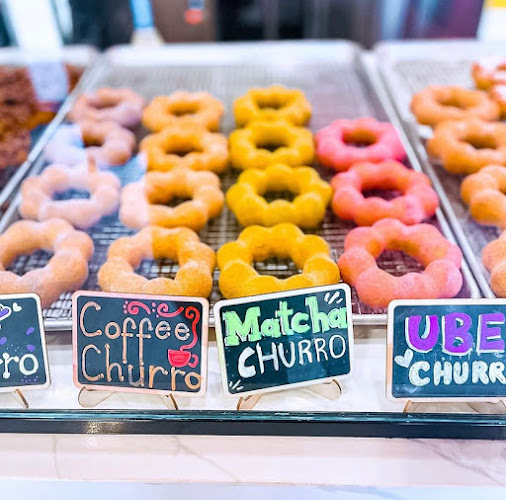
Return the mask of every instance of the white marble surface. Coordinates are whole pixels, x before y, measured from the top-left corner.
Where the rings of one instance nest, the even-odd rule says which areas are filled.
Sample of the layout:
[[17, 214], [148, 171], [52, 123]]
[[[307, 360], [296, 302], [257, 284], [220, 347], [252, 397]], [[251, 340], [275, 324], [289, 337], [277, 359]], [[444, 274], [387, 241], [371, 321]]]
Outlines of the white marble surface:
[[334, 438], [288, 438], [173, 436], [100, 436], [5, 435], [1, 438], [0, 461], [0, 478], [87, 480], [92, 481], [178, 482], [195, 483], [266, 484], [389, 487], [412, 486], [506, 486], [506, 443], [501, 441], [464, 441]]
[[[145, 500], [164, 500], [175, 497], [179, 500], [193, 500], [197, 498], [228, 500], [258, 500], [280, 500], [284, 499], [297, 500], [328, 500], [332, 499], [347, 500], [376, 500], [381, 499], [404, 500], [445, 500], [457, 498], [461, 500], [474, 500], [484, 492], [479, 488], [389, 488], [309, 486], [261, 485], [249, 485], [169, 484], [136, 484], [100, 483], [50, 482], [18, 481], [14, 480], [1, 482], [2, 493], [7, 497], [17, 498], [22, 489], [25, 498], [66, 498], [71, 496], [73, 500], [88, 500], [88, 498], [134, 500], [141, 498]], [[487, 488], [487, 496], [500, 499], [506, 497], [506, 488]]]

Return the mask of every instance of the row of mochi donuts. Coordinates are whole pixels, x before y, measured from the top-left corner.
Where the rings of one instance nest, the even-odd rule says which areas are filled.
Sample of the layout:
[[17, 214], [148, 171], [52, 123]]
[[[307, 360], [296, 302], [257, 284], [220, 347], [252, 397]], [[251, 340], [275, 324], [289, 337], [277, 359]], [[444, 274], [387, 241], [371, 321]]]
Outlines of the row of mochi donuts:
[[[469, 206], [470, 215], [481, 225], [494, 226], [504, 231], [506, 227], [506, 125], [502, 120], [506, 119], [506, 59], [494, 57], [472, 63], [471, 73], [476, 89], [471, 89], [455, 86], [431, 86], [414, 95], [411, 104], [411, 109], [420, 124], [433, 126], [433, 134], [427, 143], [427, 149], [430, 156], [439, 161], [448, 172], [465, 176], [461, 184], [460, 194], [464, 203]], [[490, 280], [491, 288], [498, 297], [506, 297], [506, 233], [503, 232], [499, 238], [486, 245], [482, 254], [482, 261], [491, 274]]]
[[[198, 157], [217, 150], [195, 142], [188, 144], [189, 137], [211, 135], [221, 149], [223, 135], [215, 133], [224, 108], [208, 94], [179, 92], [152, 101], [136, 119], [126, 123], [113, 113], [82, 117], [97, 125], [110, 124], [133, 127], [140, 121], [155, 133], [143, 140], [162, 135], [172, 139], [157, 145], [156, 155], [149, 156], [152, 143], [147, 149], [147, 173], [141, 181], [125, 186], [121, 195], [120, 218], [125, 225], [141, 230], [133, 236], [121, 238], [110, 246], [107, 261], [99, 271], [99, 285], [106, 291], [208, 296], [212, 289], [212, 273], [215, 263], [215, 254], [195, 233], [222, 210], [223, 202], [219, 179], [211, 170], [220, 171], [213, 156]], [[437, 202], [426, 178], [395, 161], [405, 156], [394, 128], [370, 119], [353, 121], [338, 120], [318, 133], [315, 139], [317, 156], [320, 162], [339, 171], [332, 184], [342, 185], [335, 192], [333, 203], [334, 211], [346, 197], [346, 189], [353, 191], [354, 207], [361, 196], [367, 218], [348, 216], [361, 225], [374, 225], [352, 230], [346, 238], [345, 251], [339, 261], [344, 280], [355, 286], [361, 299], [373, 307], [383, 307], [395, 298], [410, 297], [429, 298], [455, 295], [459, 289], [460, 252], [431, 225], [417, 223], [435, 213]], [[310, 107], [302, 92], [277, 86], [266, 89], [254, 89], [236, 101], [234, 109], [237, 123], [245, 125], [230, 136], [230, 156], [233, 167], [246, 170], [227, 194], [227, 201], [235, 213], [233, 198], [241, 200], [245, 195], [231, 195], [241, 184], [251, 184], [261, 199], [262, 189], [292, 189], [297, 195], [291, 206], [298, 207], [296, 199], [308, 194], [296, 221], [301, 227], [319, 225], [331, 194], [329, 188], [313, 168], [298, 166], [313, 162], [314, 151], [311, 131], [300, 126], [310, 120]], [[220, 288], [225, 297], [231, 297], [339, 282], [339, 268], [331, 259], [327, 242], [315, 235], [305, 235], [293, 221], [294, 209], [278, 210], [280, 217], [260, 225], [255, 221], [241, 233], [237, 241], [225, 244], [218, 252], [218, 265], [221, 269]], [[45, 233], [47, 224], [57, 224], [75, 232], [72, 226], [86, 228], [117, 209], [120, 185], [113, 173], [99, 171], [94, 165], [98, 158], [90, 154], [91, 165], [75, 169], [58, 165], [49, 167], [39, 176], [27, 180], [22, 188], [21, 214], [42, 222], [20, 221], [9, 228], [0, 238], [19, 233], [18, 226], [29, 227], [31, 231]], [[377, 268], [376, 258], [387, 248], [407, 251], [427, 267], [424, 274], [410, 273], [398, 279]], [[252, 265], [253, 261], [266, 259], [270, 255], [291, 257], [303, 273], [284, 280], [258, 275]], [[175, 279], [161, 278], [149, 280], [133, 272], [143, 259], [164, 257], [178, 260], [179, 270]], [[52, 291], [42, 297], [44, 306], [50, 305], [61, 292], [78, 288], [86, 279], [87, 271], [74, 276], [73, 287], [56, 279], [48, 281]], [[375, 188], [400, 190], [404, 195], [388, 202], [379, 198], [364, 198], [361, 191]], [[69, 189], [84, 189], [91, 192], [91, 200], [53, 200], [53, 194]], [[85, 263], [93, 252], [93, 243], [86, 234], [78, 231], [74, 240], [85, 242], [76, 251]], [[87, 97], [88, 106], [102, 112], [123, 108], [123, 101], [93, 104], [93, 94]], [[173, 208], [164, 205], [171, 198], [180, 196], [193, 198]], [[57, 256], [57, 231], [52, 231], [56, 239], [43, 242]], [[214, 110], [214, 120], [199, 121], [210, 107]], [[14, 246], [8, 261], [24, 251]], [[30, 246], [30, 252], [42, 245], [40, 238]], [[271, 151], [265, 148], [270, 141], [280, 146]], [[262, 211], [251, 205], [249, 213], [257, 215]], [[353, 146], [350, 142], [367, 142], [367, 147]], [[69, 268], [64, 266], [60, 274], [71, 275]], [[45, 293], [39, 279], [39, 287], [30, 290]], [[290, 202], [277, 200], [266, 207]], [[174, 164], [160, 163], [168, 157]], [[44, 269], [54, 267], [53, 258]]]
[[[329, 248], [324, 239], [312, 234], [305, 234], [298, 228], [309, 229], [317, 227], [324, 218], [325, 209], [332, 194], [327, 183], [320, 178], [316, 170], [302, 165], [312, 163], [310, 131], [301, 127], [309, 120], [309, 103], [303, 103], [303, 94], [297, 91], [277, 88], [253, 90], [246, 100], [254, 100], [256, 108], [268, 109], [268, 118], [256, 116], [250, 121], [238, 119], [236, 100], [236, 123], [245, 127], [232, 132], [230, 139], [232, 164], [245, 170], [227, 193], [227, 203], [242, 225], [247, 226], [236, 241], [225, 244], [218, 252], [218, 264], [221, 270], [220, 290], [228, 297], [333, 283], [342, 279], [355, 287], [360, 300], [374, 308], [384, 308], [395, 298], [425, 298], [452, 297], [460, 291], [462, 280], [460, 270], [462, 255], [457, 246], [445, 239], [434, 225], [420, 223], [433, 216], [438, 206], [438, 198], [425, 175], [411, 170], [400, 162], [406, 154], [393, 125], [368, 118], [353, 120], [337, 120], [317, 133], [314, 139], [318, 163], [339, 172], [330, 183], [334, 192], [332, 203], [333, 212], [342, 219], [351, 220], [361, 227], [351, 230], [345, 240], [345, 249], [336, 266], [330, 258]], [[395, 277], [377, 267], [376, 259], [387, 249], [406, 251], [426, 267], [424, 273], [409, 273], [401, 277]], [[259, 276], [252, 266], [253, 261], [266, 259], [271, 256], [290, 257], [302, 273], [284, 280], [269, 276]], [[378, 197], [367, 197], [362, 193], [374, 189], [401, 191], [401, 195], [389, 201]], [[293, 201], [278, 199], [268, 203], [263, 196], [267, 191], [292, 191], [295, 196]], [[281, 117], [278, 113], [289, 102], [297, 102], [304, 111]], [[265, 147], [278, 147], [272, 152]]]

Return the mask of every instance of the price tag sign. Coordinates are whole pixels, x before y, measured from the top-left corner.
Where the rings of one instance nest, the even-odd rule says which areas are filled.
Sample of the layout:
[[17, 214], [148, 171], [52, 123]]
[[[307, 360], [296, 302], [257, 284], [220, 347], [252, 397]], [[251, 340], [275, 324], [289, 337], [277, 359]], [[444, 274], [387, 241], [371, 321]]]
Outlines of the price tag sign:
[[388, 314], [387, 394], [391, 399], [420, 401], [429, 400], [492, 400], [506, 396], [505, 344], [506, 338], [506, 300], [443, 299], [439, 300], [410, 300], [395, 301], [390, 304]]
[[346, 285], [334, 285], [220, 301], [214, 306], [215, 325], [223, 387], [227, 395], [239, 395], [275, 391], [285, 388], [312, 385], [350, 374], [352, 369], [353, 351], [353, 332], [351, 318], [350, 288]]
[[208, 319], [209, 307], [207, 300], [201, 298], [120, 294], [78, 291], [72, 297], [73, 329], [74, 380], [76, 387], [85, 387], [89, 389], [197, 396], [204, 395], [206, 387]]
[[18, 388], [28, 389], [47, 388], [50, 383], [42, 311], [39, 297], [34, 294], [19, 294], [15, 295], [0, 295], [0, 392], [11, 392]]

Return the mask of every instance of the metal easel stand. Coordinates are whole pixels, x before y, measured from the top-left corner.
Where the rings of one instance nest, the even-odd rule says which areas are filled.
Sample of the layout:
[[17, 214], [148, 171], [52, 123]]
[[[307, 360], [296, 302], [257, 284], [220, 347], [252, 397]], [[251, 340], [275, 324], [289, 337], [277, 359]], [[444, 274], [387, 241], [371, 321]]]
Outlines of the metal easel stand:
[[[83, 387], [80, 391], [78, 397], [78, 401], [81, 406], [85, 408], [93, 408], [113, 395], [116, 391], [109, 391], [90, 389]], [[166, 394], [155, 394], [153, 395], [159, 397], [166, 407], [170, 410], [179, 410], [179, 408], [176, 400], [172, 393]]]
[[408, 401], [403, 410], [404, 413], [438, 413], [442, 412], [449, 413], [467, 413], [490, 414], [506, 414], [506, 405], [504, 400], [500, 400], [496, 403], [486, 402], [425, 402]]
[[[337, 379], [332, 379], [331, 381], [314, 385], [306, 388], [330, 400], [338, 400], [342, 393], [341, 387]], [[263, 395], [260, 394], [255, 394], [239, 398], [236, 409], [237, 410], [252, 410], [256, 405]]]

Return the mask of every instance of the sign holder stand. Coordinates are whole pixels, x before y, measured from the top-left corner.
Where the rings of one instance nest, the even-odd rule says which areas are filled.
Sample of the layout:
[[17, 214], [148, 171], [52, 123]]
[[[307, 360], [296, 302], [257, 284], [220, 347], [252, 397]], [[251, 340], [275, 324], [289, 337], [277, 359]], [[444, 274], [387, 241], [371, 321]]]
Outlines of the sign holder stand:
[[30, 406], [27, 400], [22, 391], [18, 388], [13, 388], [12, 391], [0, 393], [0, 394], [4, 394], [12, 396], [21, 407], [25, 409], [29, 409]]
[[451, 402], [420, 402], [408, 400], [403, 410], [404, 413], [434, 413], [434, 406], [442, 407], [446, 413], [468, 413], [491, 414], [506, 414], [506, 405], [503, 399], [495, 403], [481, 401], [467, 402], [457, 402], [459, 401]]
[[[110, 391], [91, 389], [84, 387], [80, 391], [78, 397], [78, 401], [81, 406], [85, 408], [93, 408], [116, 393], [115, 391]], [[166, 394], [156, 394], [169, 410], [179, 410], [179, 408], [176, 400], [172, 393]]]
[[[342, 389], [339, 383], [336, 379], [333, 379], [328, 382], [321, 383], [306, 387], [308, 389], [330, 400], [338, 400], [342, 393]], [[235, 410], [252, 410], [263, 396], [260, 394], [251, 394], [251, 395], [240, 397]]]

